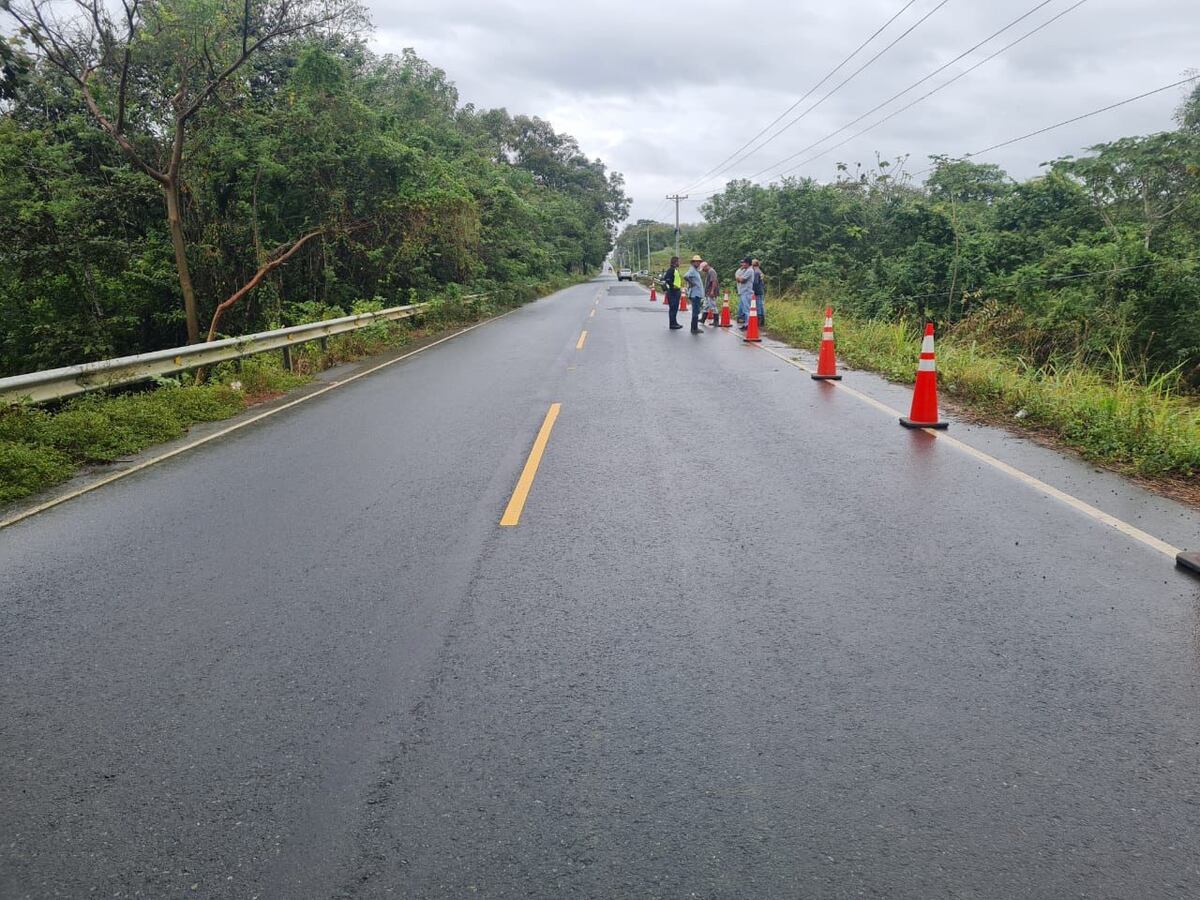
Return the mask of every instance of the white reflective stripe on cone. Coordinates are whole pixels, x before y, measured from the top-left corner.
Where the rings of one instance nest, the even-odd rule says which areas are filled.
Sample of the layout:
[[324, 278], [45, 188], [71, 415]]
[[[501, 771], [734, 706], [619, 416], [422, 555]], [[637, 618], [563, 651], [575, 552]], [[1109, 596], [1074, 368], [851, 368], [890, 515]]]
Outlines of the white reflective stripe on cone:
[[922, 353], [934, 353], [934, 335], [928, 335], [924, 337], [922, 347]]
[[929, 372], [936, 372], [936, 361], [933, 359], [922, 359], [919, 361], [918, 372], [926, 371]]

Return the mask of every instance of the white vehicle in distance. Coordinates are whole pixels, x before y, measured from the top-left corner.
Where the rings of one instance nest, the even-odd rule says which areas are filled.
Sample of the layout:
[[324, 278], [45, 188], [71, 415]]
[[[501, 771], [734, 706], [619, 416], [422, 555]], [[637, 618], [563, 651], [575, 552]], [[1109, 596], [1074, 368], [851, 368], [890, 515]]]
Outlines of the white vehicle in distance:
[[622, 281], [626, 280], [633, 281], [633, 274], [630, 268], [622, 268], [618, 270], [618, 280]]

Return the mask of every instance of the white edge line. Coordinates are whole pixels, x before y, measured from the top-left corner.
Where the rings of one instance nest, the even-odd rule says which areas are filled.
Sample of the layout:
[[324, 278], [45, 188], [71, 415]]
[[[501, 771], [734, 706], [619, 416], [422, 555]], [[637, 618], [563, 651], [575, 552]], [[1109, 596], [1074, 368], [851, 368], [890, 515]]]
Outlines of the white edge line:
[[518, 307], [502, 314], [474, 324], [401, 356], [385, 362], [319, 389], [287, 403], [271, 409], [224, 429], [147, 460], [67, 494], [54, 498], [6, 519], [0, 520], [0, 530], [4, 529], [79, 497], [225, 436], [386, 368], [483, 326], [499, 320], [518, 311], [524, 307]]
[[[931, 429], [921, 429], [938, 440], [943, 441], [972, 457], [1049, 496], [1062, 502], [1097, 522], [1106, 525], [1131, 538], [1169, 557], [1173, 560], [1183, 551], [1148, 533], [986, 453], [953, 437]], [[830, 382], [831, 386], [848, 393], [887, 415], [901, 417], [903, 413], [844, 384]], [[811, 371], [797, 360], [787, 356], [769, 347], [757, 344], [758, 348], [805, 372]]]

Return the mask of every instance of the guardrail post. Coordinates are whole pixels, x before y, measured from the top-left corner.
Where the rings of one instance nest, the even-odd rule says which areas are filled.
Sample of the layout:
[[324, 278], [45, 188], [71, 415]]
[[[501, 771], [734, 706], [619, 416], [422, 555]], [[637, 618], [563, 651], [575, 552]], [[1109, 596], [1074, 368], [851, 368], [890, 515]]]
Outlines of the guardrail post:
[[281, 348], [283, 364], [288, 373], [293, 371], [291, 350], [290, 346], [285, 346]]
[[328, 354], [329, 350], [329, 341], [328, 337], [323, 337], [319, 339], [319, 345], [323, 353]]

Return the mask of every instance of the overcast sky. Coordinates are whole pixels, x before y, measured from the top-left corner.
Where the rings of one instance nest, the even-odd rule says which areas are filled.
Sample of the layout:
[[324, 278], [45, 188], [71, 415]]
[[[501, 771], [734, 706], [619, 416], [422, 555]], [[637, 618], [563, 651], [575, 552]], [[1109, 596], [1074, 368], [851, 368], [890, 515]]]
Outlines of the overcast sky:
[[[760, 151], [715, 181], [696, 182], [808, 91], [902, 7], [908, 0], [753, 0], [662, 4], [617, 0], [601, 3], [568, 3], [561, 0], [370, 0], [379, 50], [398, 52], [406, 46], [446, 71], [459, 88], [461, 101], [542, 117], [578, 139], [584, 151], [625, 175], [633, 216], [669, 220], [665, 194], [685, 190], [692, 196], [681, 208], [684, 221], [700, 221], [699, 201], [729, 178], [751, 176], [825, 137], [1008, 24], [1042, 0], [950, 0], [884, 55]], [[886, 124], [811, 162], [805, 160], [879, 120], [1078, 2], [1055, 0], [957, 64], [862, 122], [789, 163], [807, 162], [794, 173], [827, 180], [836, 176], [835, 165], [910, 154], [909, 170], [925, 169], [928, 154], [962, 155], [1168, 84], [1200, 68], [1200, 11], [1195, 0], [1088, 0], [1049, 26]], [[1017, 178], [1037, 174], [1039, 163], [1116, 137], [1171, 128], [1171, 114], [1185, 93], [1179, 88], [979, 158], [1000, 164]], [[943, 0], [919, 0], [787, 118], [800, 115]]]

